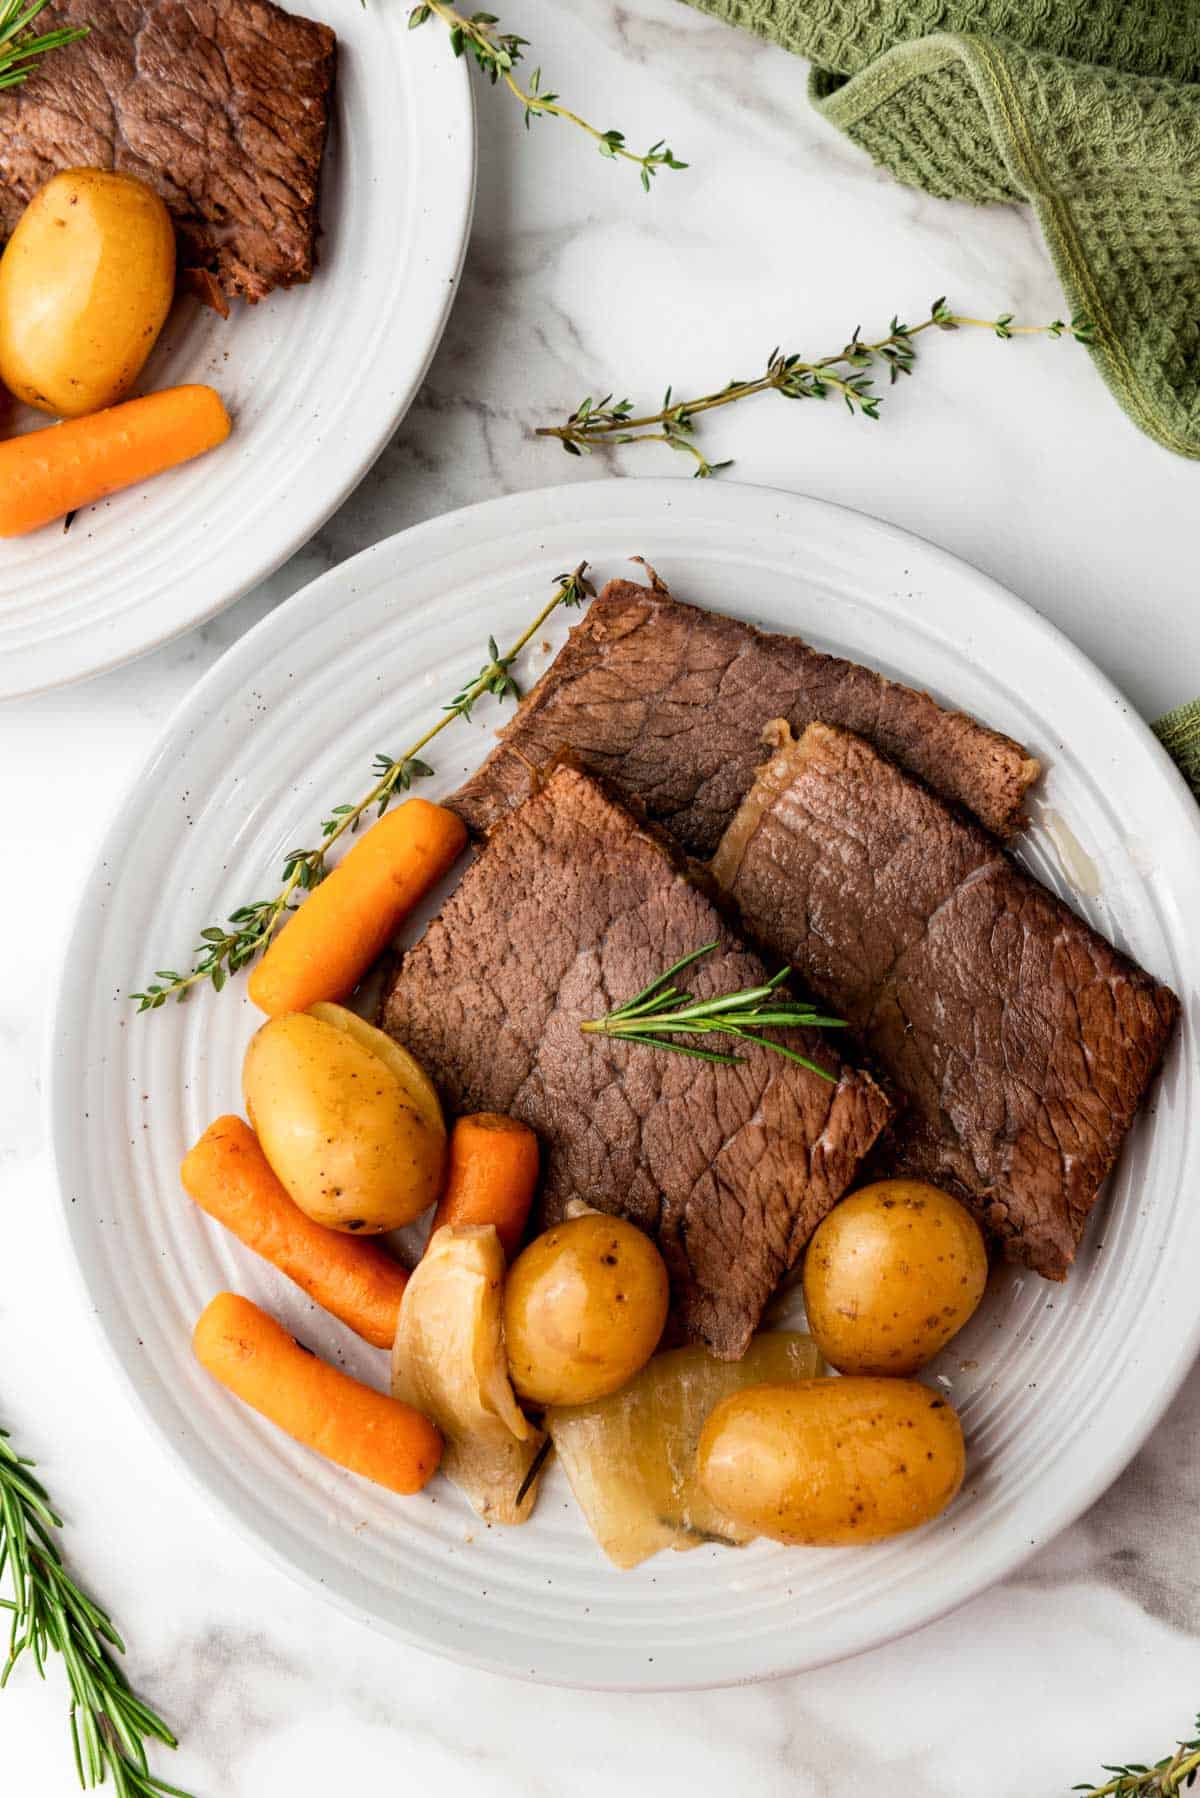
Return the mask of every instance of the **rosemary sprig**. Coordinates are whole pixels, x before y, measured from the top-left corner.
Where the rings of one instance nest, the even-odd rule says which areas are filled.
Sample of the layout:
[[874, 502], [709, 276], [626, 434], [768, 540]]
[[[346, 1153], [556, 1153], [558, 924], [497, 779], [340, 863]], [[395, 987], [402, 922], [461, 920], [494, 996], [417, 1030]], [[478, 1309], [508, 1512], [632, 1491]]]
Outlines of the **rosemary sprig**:
[[48, 0], [0, 0], [0, 90], [23, 84], [36, 63], [50, 52], [86, 36], [89, 30], [86, 26], [63, 28], [40, 34], [32, 33], [32, 24], [46, 5]]
[[737, 1065], [744, 1057], [667, 1040], [668, 1036], [717, 1034], [763, 1045], [832, 1082], [833, 1076], [800, 1053], [762, 1034], [764, 1030], [788, 1027], [844, 1027], [844, 1021], [818, 1014], [813, 1007], [778, 991], [788, 972], [785, 967], [764, 984], [699, 1001], [673, 984], [675, 976], [717, 947], [716, 939], [687, 954], [637, 994], [601, 1018], [582, 1022], [581, 1030], [726, 1065]]
[[164, 1721], [135, 1695], [113, 1655], [124, 1653], [124, 1645], [111, 1620], [66, 1571], [54, 1536], [62, 1521], [51, 1508], [47, 1492], [31, 1471], [33, 1463], [12, 1450], [7, 1433], [0, 1429], [0, 1578], [7, 1571], [12, 1598], [0, 1602], [12, 1617], [8, 1656], [0, 1675], [2, 1689], [22, 1656], [28, 1652], [43, 1679], [50, 1653], [62, 1656], [71, 1695], [70, 1724], [78, 1779], [85, 1790], [105, 1785], [111, 1776], [118, 1798], [188, 1798], [181, 1790], [150, 1773], [145, 1744], [153, 1740], [173, 1749], [178, 1743]]
[[486, 694], [502, 700], [520, 695], [511, 669], [532, 638], [558, 608], [578, 606], [595, 592], [586, 574], [587, 562], [582, 562], [571, 572], [558, 575], [554, 594], [505, 654], [500, 652], [494, 636], [488, 639], [488, 660], [443, 709], [443, 715], [398, 758], [381, 752], [372, 764], [376, 782], [361, 801], [334, 806], [321, 825], [322, 840], [317, 847], [290, 850], [284, 859], [281, 888], [272, 899], [244, 904], [230, 913], [226, 924], [213, 924], [202, 930], [188, 973], [160, 968], [145, 990], [130, 994], [139, 1013], [161, 1007], [172, 996], [182, 1000], [193, 986], [208, 981], [220, 992], [229, 977], [249, 965], [265, 947], [304, 893], [324, 878], [329, 850], [346, 834], [355, 832], [369, 811], [381, 818], [397, 794], [435, 772], [420, 754], [455, 718], [470, 719], [473, 706]]
[[1105, 1766], [1102, 1770], [1114, 1776], [1102, 1785], [1084, 1783], [1071, 1788], [1076, 1792], [1087, 1794], [1089, 1798], [1171, 1798], [1194, 1785], [1200, 1772], [1200, 1713], [1196, 1719], [1196, 1735], [1192, 1740], [1178, 1742], [1173, 1750], [1152, 1766], [1135, 1763]]
[[697, 420], [704, 414], [762, 393], [776, 393], [790, 400], [819, 399], [840, 395], [851, 413], [877, 420], [883, 397], [875, 391], [875, 376], [864, 372], [877, 364], [886, 367], [890, 384], [912, 373], [916, 358], [915, 339], [928, 330], [955, 331], [969, 326], [988, 330], [1003, 341], [1024, 335], [1069, 336], [1081, 344], [1093, 341], [1094, 327], [1081, 315], [1036, 326], [1017, 325], [1010, 313], [988, 320], [951, 312], [944, 296], [933, 302], [928, 317], [913, 327], [893, 316], [887, 334], [875, 341], [864, 341], [859, 327], [839, 351], [813, 362], [775, 348], [768, 358], [764, 372], [753, 380], [733, 379], [717, 391], [690, 400], [676, 400], [669, 386], [659, 410], [635, 415], [633, 401], [586, 397], [563, 424], [538, 428], [536, 435], [558, 439], [567, 453], [580, 456], [597, 447], [613, 447], [635, 443], [661, 443], [695, 460], [694, 478], [706, 478], [732, 465], [730, 461], [710, 462], [694, 440]]
[[642, 185], [647, 193], [661, 169], [682, 170], [689, 166], [678, 159], [662, 139], [641, 155], [629, 149], [622, 131], [598, 129], [562, 104], [558, 94], [541, 88], [541, 68], [535, 68], [526, 88], [521, 85], [514, 72], [529, 41], [510, 33], [497, 33], [498, 17], [482, 10], [468, 16], [443, 0], [420, 0], [409, 15], [410, 29], [415, 29], [436, 15], [449, 29], [452, 49], [459, 58], [469, 50], [478, 65], [494, 86], [500, 80], [522, 105], [527, 129], [535, 117], [552, 116], [573, 124], [593, 139], [604, 158], [629, 162], [638, 168]]

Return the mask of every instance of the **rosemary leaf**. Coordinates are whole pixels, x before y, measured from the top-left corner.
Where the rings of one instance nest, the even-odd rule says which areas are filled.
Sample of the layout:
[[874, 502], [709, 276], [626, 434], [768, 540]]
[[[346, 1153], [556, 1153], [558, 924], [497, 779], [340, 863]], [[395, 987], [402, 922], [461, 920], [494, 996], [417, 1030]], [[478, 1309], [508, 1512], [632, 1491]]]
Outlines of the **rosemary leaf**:
[[33, 23], [47, 4], [47, 0], [0, 0], [0, 90], [16, 87], [24, 83], [39, 61], [51, 52], [88, 35], [88, 26], [61, 28], [40, 35], [32, 31]]
[[744, 1057], [670, 1040], [681, 1036], [720, 1035], [765, 1047], [806, 1068], [831, 1083], [834, 1077], [806, 1056], [761, 1032], [776, 1028], [845, 1027], [842, 1020], [825, 1018], [806, 1002], [789, 1000], [779, 989], [787, 974], [786, 967], [760, 985], [698, 1001], [674, 987], [673, 977], [718, 947], [715, 939], [684, 956], [633, 997], [601, 1018], [581, 1022], [581, 1031], [727, 1065], [737, 1065]]
[[69, 1716], [78, 1780], [84, 1789], [105, 1785], [111, 1779], [116, 1792], [132, 1798], [188, 1798], [187, 1794], [150, 1772], [145, 1744], [153, 1740], [173, 1750], [178, 1744], [165, 1722], [133, 1693], [113, 1654], [124, 1654], [124, 1643], [109, 1618], [66, 1571], [55, 1538], [62, 1522], [50, 1505], [46, 1491], [32, 1473], [33, 1462], [14, 1453], [6, 1432], [0, 1429], [0, 1577], [7, 1571], [12, 1597], [0, 1601], [11, 1616], [8, 1656], [0, 1672], [0, 1690], [5, 1686], [23, 1655], [28, 1654], [42, 1675], [51, 1652], [62, 1659], [72, 1700]]

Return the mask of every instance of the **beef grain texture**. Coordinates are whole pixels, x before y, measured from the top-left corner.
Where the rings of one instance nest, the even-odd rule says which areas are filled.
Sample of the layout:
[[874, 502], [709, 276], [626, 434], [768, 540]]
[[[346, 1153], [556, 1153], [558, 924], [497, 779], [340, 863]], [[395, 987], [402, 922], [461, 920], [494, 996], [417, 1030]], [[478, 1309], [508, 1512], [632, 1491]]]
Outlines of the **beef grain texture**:
[[610, 581], [502, 734], [501, 744], [451, 802], [473, 831], [485, 832], [507, 808], [529, 795], [531, 766], [543, 767], [564, 747], [697, 857], [709, 858], [765, 756], [761, 731], [770, 719], [784, 716], [797, 733], [817, 718], [853, 730], [1004, 836], [1019, 827], [1025, 794], [1040, 768], [1015, 741], [857, 664], [819, 653], [797, 638], [762, 631], [735, 619], [675, 601], [663, 590]]
[[585, 774], [563, 766], [526, 805], [506, 816], [424, 937], [405, 957], [382, 1007], [381, 1024], [421, 1059], [454, 1114], [484, 1109], [513, 1114], [538, 1132], [543, 1158], [540, 1223], [558, 1221], [572, 1197], [632, 1220], [656, 1239], [670, 1272], [675, 1333], [732, 1360], [743, 1353], [768, 1298], [816, 1226], [845, 1190], [891, 1112], [890, 1102], [868, 1076], [841, 1065], [829, 1047], [797, 1031], [790, 1036], [837, 1075], [832, 1082], [760, 1047], [748, 1046], [743, 1064], [729, 1067], [581, 1033], [581, 1021], [602, 1015], [637, 992], [686, 952], [716, 938], [719, 947], [688, 978], [697, 996], [759, 983], [763, 964], [738, 942], [671, 852]]
[[797, 744], [785, 743], [767, 765], [715, 858], [712, 872], [740, 907], [750, 935], [795, 966], [805, 981], [857, 1029], [864, 1044], [909, 1101], [897, 1134], [895, 1167], [955, 1187], [1002, 1243], [1007, 1256], [1054, 1280], [1066, 1277], [1088, 1215], [1162, 1055], [1179, 1009], [1174, 995], [1112, 947], [1006, 856], [994, 841], [849, 733], [814, 724]]
[[37, 19], [37, 31], [86, 23], [89, 36], [48, 56], [24, 86], [9, 91], [0, 104], [0, 242], [9, 237], [29, 199], [56, 173], [71, 166], [116, 169], [140, 177], [159, 190], [177, 226], [180, 271], [211, 276], [226, 296], [257, 301], [277, 287], [307, 282], [314, 268], [319, 173], [326, 137], [337, 46], [333, 30], [261, 0], [52, 0]]

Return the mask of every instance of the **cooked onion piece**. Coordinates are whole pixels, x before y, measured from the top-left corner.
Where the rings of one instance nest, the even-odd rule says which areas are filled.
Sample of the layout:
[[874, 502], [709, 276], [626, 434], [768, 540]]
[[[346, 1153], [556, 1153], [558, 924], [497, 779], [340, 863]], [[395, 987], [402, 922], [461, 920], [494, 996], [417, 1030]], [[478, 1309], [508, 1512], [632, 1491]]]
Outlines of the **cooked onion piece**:
[[393, 1354], [392, 1393], [436, 1422], [446, 1443], [440, 1468], [460, 1487], [478, 1514], [488, 1522], [516, 1524], [527, 1520], [537, 1499], [536, 1477], [517, 1501], [545, 1439], [518, 1407], [508, 1376], [503, 1337], [502, 1312], [505, 1254], [495, 1226], [445, 1227], [435, 1232], [405, 1291]]
[[544, 1420], [584, 1515], [602, 1549], [617, 1566], [629, 1569], [664, 1548], [689, 1549], [712, 1539], [740, 1545], [754, 1534], [712, 1503], [697, 1480], [696, 1455], [704, 1420], [720, 1400], [756, 1382], [809, 1379], [819, 1371], [819, 1357], [811, 1338], [791, 1331], [757, 1335], [740, 1362], [719, 1361], [699, 1346], [659, 1354], [615, 1395], [588, 1404], [550, 1409]]

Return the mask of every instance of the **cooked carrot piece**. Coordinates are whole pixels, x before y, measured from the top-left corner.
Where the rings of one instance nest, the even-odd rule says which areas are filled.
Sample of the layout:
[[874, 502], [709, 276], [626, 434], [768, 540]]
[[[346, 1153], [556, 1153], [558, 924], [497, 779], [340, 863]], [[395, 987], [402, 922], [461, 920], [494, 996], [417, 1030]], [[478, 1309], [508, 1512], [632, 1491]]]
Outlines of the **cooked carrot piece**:
[[230, 433], [231, 421], [217, 393], [208, 386], [192, 385], [168, 389], [0, 443], [0, 538], [29, 533], [72, 511], [193, 458], [222, 443]]
[[283, 1327], [247, 1299], [225, 1291], [212, 1300], [197, 1322], [193, 1339], [194, 1352], [205, 1369], [245, 1403], [297, 1441], [343, 1467], [405, 1496], [419, 1491], [437, 1470], [443, 1443], [435, 1426], [416, 1409], [364, 1385], [305, 1350]]
[[289, 918], [252, 973], [247, 987], [252, 1001], [271, 1016], [305, 1010], [314, 1003], [341, 999], [350, 992], [393, 938], [404, 918], [448, 871], [466, 846], [467, 832], [458, 816], [444, 807], [412, 797], [374, 824]]
[[379, 1244], [330, 1229], [311, 1220], [292, 1200], [267, 1162], [254, 1131], [238, 1116], [224, 1116], [210, 1126], [181, 1163], [181, 1180], [189, 1195], [212, 1217], [307, 1292], [320, 1305], [377, 1348], [390, 1349], [394, 1343], [401, 1300], [408, 1276], [403, 1266]]
[[479, 1113], [459, 1118], [450, 1137], [448, 1183], [434, 1215], [431, 1233], [444, 1226], [494, 1225], [510, 1260], [521, 1243], [540, 1169], [537, 1137], [528, 1126], [511, 1117], [495, 1113]]

